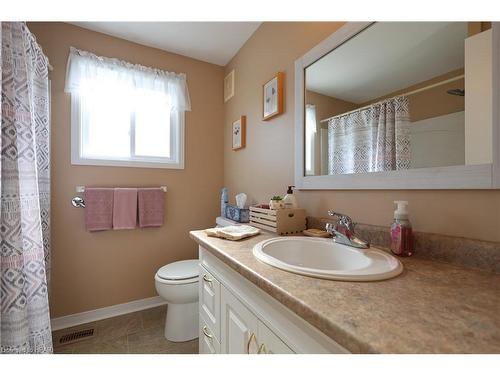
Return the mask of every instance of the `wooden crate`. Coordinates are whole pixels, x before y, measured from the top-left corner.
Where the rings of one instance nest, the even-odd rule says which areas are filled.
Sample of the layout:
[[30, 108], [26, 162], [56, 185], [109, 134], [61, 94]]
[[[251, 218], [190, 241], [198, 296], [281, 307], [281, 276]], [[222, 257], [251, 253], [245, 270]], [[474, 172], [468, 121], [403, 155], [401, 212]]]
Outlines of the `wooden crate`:
[[292, 235], [301, 233], [306, 227], [306, 214], [305, 209], [281, 209], [275, 210], [250, 206], [250, 225], [282, 235]]

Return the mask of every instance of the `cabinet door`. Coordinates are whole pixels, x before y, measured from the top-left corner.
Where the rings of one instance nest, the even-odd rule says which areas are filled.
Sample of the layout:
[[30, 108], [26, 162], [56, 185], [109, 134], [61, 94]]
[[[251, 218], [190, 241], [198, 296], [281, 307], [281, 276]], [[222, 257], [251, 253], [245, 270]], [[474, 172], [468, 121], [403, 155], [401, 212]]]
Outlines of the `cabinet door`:
[[199, 309], [200, 313], [213, 335], [220, 341], [220, 283], [207, 269], [200, 265], [199, 268], [200, 272], [199, 285]]
[[200, 313], [199, 318], [199, 354], [220, 354], [220, 345], [217, 339], [214, 334], [210, 330]]
[[263, 323], [259, 319], [258, 324], [257, 336], [259, 346], [258, 353], [261, 354], [292, 354], [295, 352], [289, 348], [274, 332]]
[[257, 336], [258, 320], [256, 316], [235, 297], [222, 285], [221, 288], [221, 339], [222, 353], [231, 354], [244, 354], [257, 353], [258, 349]]

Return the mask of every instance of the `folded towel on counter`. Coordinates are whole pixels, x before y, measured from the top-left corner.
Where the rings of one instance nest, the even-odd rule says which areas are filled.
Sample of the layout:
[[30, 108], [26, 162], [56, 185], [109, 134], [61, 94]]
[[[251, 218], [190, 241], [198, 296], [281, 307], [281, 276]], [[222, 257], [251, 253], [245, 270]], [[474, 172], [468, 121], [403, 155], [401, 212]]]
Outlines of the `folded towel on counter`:
[[115, 188], [114, 191], [113, 218], [113, 229], [117, 230], [128, 229], [133, 229], [136, 227], [137, 219], [137, 204], [138, 188]]
[[217, 237], [236, 241], [248, 237], [254, 236], [260, 234], [260, 229], [247, 225], [237, 225], [233, 226], [229, 226], [225, 227], [215, 228], [206, 229], [205, 232], [208, 236]]
[[87, 231], [99, 231], [112, 229], [113, 225], [113, 206], [114, 188], [93, 188], [87, 187], [84, 192], [85, 210], [85, 222]]
[[159, 227], [163, 225], [164, 221], [164, 198], [165, 194], [161, 188], [140, 188], [138, 191], [139, 222], [140, 228], [149, 227]]

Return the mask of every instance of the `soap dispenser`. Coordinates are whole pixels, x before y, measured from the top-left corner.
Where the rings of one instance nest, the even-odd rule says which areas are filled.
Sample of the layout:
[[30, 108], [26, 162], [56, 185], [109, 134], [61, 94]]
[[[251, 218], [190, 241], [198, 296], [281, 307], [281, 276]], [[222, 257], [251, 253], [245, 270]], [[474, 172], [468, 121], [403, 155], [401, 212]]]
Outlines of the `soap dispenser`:
[[393, 201], [398, 206], [394, 212], [394, 221], [391, 227], [391, 250], [395, 255], [406, 257], [413, 255], [413, 239], [412, 228], [408, 214], [408, 201]]
[[288, 186], [287, 193], [283, 199], [283, 201], [286, 209], [287, 208], [298, 208], [298, 203], [296, 198], [294, 194], [293, 193], [293, 188], [296, 186]]

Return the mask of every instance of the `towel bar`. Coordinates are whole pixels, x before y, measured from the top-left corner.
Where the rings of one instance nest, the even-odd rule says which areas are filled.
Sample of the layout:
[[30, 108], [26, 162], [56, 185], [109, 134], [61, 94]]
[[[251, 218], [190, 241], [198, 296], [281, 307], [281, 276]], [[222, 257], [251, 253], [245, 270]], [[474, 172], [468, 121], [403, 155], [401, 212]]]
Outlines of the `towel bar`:
[[[76, 196], [72, 198], [71, 202], [73, 207], [80, 208], [85, 208], [85, 203], [84, 199], [78, 196]], [[85, 186], [76, 186], [76, 192], [79, 193], [83, 193], [85, 190]], [[160, 186], [163, 192], [167, 192], [167, 186]]]
[[[79, 193], [83, 193], [85, 190], [85, 186], [76, 186], [76, 192]], [[160, 186], [160, 188], [164, 191], [162, 192], [167, 192], [167, 186]]]
[[71, 202], [73, 206], [73, 207], [80, 208], [85, 208], [85, 203], [83, 198], [76, 196], [72, 198]]

